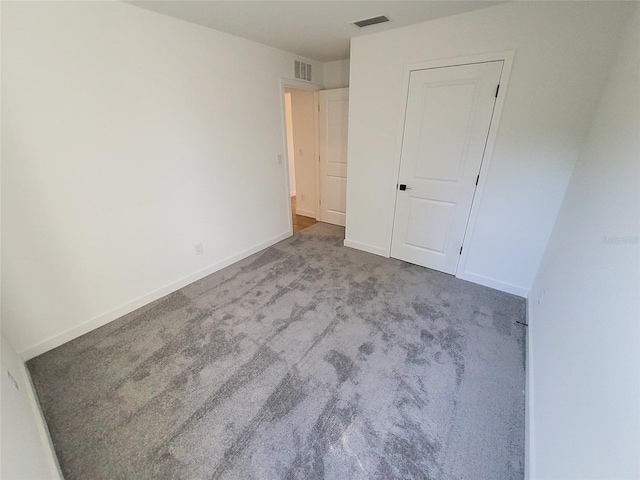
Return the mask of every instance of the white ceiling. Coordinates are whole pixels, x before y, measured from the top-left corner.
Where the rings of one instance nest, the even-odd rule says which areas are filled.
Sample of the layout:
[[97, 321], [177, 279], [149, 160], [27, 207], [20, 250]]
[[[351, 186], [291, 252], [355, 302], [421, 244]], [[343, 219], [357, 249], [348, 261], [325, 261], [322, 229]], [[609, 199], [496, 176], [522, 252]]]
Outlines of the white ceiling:
[[[467, 1], [431, 1], [427, 0], [417, 1], [402, 0], [382, 1], [357, 0], [353, 1], [272, 1], [268, 0], [254, 1], [242, 1], [145, 0], [126, 2], [131, 4], [176, 18], [181, 19], [268, 45], [322, 62], [334, 61], [348, 58], [351, 38], [488, 7], [504, 2], [479, 0]], [[360, 29], [351, 22], [385, 14], [392, 21]]]

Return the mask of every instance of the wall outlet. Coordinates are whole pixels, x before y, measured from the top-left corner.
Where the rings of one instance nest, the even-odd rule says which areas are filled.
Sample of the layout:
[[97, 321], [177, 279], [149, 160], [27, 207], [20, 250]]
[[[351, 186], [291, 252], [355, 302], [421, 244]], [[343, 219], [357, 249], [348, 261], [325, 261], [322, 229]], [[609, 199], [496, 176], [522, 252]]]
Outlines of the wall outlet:
[[301, 202], [305, 202], [305, 195], [303, 194], [300, 195], [300, 200]]
[[195, 245], [195, 251], [196, 255], [202, 255], [204, 252], [202, 243], [198, 243], [196, 244]]
[[280, 165], [284, 164], [283, 163], [283, 156], [282, 154], [278, 154], [277, 157], [277, 163]]

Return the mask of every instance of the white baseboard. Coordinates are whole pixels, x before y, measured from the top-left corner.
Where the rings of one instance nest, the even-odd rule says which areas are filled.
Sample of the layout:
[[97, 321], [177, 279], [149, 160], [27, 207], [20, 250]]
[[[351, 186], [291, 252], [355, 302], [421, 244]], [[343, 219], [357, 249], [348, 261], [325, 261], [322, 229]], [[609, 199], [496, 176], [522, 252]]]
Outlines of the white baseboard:
[[386, 249], [379, 247], [374, 246], [347, 239], [344, 239], [344, 246], [356, 249], [388, 258], [389, 258], [389, 253]]
[[37, 428], [50, 472], [52, 480], [62, 480], [64, 479], [55, 450], [47, 423], [42, 410], [29, 372], [25, 364], [23, 364], [24, 372], [28, 382], [28, 392], [26, 392], [26, 397], [34, 416], [36, 419]]
[[527, 298], [526, 305], [526, 322], [528, 325], [526, 335], [526, 349], [525, 372], [525, 461], [525, 469], [524, 476], [525, 480], [535, 479], [535, 469], [532, 463], [534, 456], [534, 447], [535, 443], [534, 438], [533, 410], [534, 404], [533, 379], [533, 372], [531, 359], [533, 354], [532, 350], [531, 335], [532, 324], [534, 321], [531, 314], [531, 300]]
[[3, 333], [1, 342], [2, 388], [2, 471], [3, 478], [37, 478], [33, 475], [52, 480], [63, 480], [58, 461], [28, 368]]
[[225, 259], [183, 278], [131, 301], [123, 305], [51, 337], [44, 341], [20, 351], [19, 355], [26, 361], [100, 327], [160, 298], [176, 291], [192, 283], [251, 255], [291, 236], [292, 232], [288, 231]]
[[466, 272], [462, 272], [456, 275], [455, 277], [488, 287], [525, 298], [527, 298], [529, 291], [528, 289], [514, 285], [498, 281], [472, 273]]
[[315, 219], [316, 218], [316, 214], [315, 211], [306, 210], [302, 209], [296, 208], [296, 214], [302, 216], [313, 218]]

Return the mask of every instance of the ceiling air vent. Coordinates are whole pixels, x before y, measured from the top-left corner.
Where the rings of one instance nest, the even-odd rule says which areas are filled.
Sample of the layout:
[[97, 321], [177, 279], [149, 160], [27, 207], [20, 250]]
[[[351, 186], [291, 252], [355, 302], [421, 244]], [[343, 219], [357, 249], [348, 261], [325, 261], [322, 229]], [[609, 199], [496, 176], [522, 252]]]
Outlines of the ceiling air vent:
[[388, 22], [390, 20], [385, 16], [376, 16], [378, 17], [374, 17], [354, 22], [352, 23], [355, 25], [361, 28], [365, 27], [382, 23]]
[[295, 61], [294, 68], [295, 74], [295, 78], [298, 79], [311, 82], [312, 81], [311, 68], [311, 64], [306, 63], [296, 60]]

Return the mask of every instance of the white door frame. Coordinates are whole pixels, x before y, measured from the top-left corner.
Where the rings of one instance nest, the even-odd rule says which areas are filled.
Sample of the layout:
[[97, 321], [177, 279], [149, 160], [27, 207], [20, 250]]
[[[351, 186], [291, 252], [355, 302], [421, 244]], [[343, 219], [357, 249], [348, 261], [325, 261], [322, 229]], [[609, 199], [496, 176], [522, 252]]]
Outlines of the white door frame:
[[[280, 78], [280, 85], [281, 127], [282, 154], [280, 158], [286, 159], [286, 168], [284, 168], [284, 179], [286, 186], [285, 192], [287, 196], [286, 202], [289, 213], [288, 218], [289, 231], [293, 234], [293, 229], [291, 203], [289, 173], [289, 162], [287, 144], [286, 112], [285, 97], [285, 87], [316, 92], [320, 90], [320, 86], [288, 78]], [[316, 203], [316, 218], [319, 214], [319, 167], [318, 162], [315, 162]], [[314, 149], [314, 156], [317, 157], [319, 148], [317, 136], [316, 134]], [[317, 112], [318, 97], [317, 92], [314, 95], [314, 107]], [[317, 115], [314, 115], [314, 128], [316, 132], [318, 127], [317, 123], [318, 121]]]
[[[504, 62], [501, 76], [499, 93], [495, 105], [491, 123], [487, 138], [486, 146], [480, 169], [480, 178], [472, 202], [467, 226], [463, 240], [463, 250], [455, 273], [455, 277], [471, 280], [465, 272], [468, 250], [468, 240], [472, 238], [486, 182], [487, 175], [497, 134], [511, 71], [515, 54], [515, 50], [473, 55], [406, 64], [404, 70], [401, 102], [402, 106], [398, 123], [394, 168], [393, 186], [390, 190], [393, 195], [390, 200], [393, 207], [389, 224], [391, 227], [387, 257], [390, 257], [393, 237], [393, 228], [395, 216], [397, 193], [397, 185], [399, 181], [402, 148], [410, 77], [412, 71], [434, 68], [455, 66], [500, 61]], [[478, 283], [474, 276], [472, 281]]]

